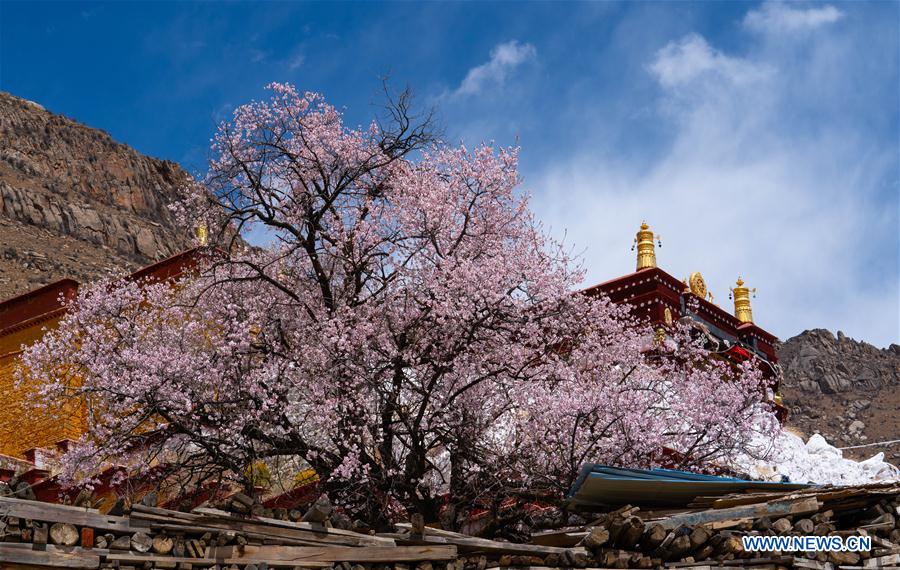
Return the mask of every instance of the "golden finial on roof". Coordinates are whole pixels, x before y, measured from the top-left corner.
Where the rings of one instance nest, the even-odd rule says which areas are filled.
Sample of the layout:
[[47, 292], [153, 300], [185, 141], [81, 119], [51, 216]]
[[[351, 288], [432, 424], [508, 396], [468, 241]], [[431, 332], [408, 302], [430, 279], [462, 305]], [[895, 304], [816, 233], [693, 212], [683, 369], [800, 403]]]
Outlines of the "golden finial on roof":
[[[661, 247], [661, 236], [655, 235], [649, 228], [648, 224], [643, 221], [633, 243], [637, 246], [637, 259], [636, 270], [638, 270], [657, 267], [654, 242], [655, 239], [659, 247]], [[632, 251], [635, 247], [633, 244]]]
[[735, 288], [730, 289], [730, 298], [733, 294], [734, 306], [734, 313], [736, 318], [743, 323], [753, 323], [750, 297], [752, 293], [755, 298], [756, 288], [751, 289], [744, 286], [745, 282], [738, 276]]
[[205, 223], [201, 222], [195, 227], [194, 232], [200, 246], [206, 246], [208, 239], [208, 232], [207, 227]]

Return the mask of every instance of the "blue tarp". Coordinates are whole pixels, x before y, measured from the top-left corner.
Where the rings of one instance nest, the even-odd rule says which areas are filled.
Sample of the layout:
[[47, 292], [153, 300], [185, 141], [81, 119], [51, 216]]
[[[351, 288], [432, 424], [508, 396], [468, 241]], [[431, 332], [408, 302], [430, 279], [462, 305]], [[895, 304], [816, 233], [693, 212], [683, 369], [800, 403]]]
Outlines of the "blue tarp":
[[585, 464], [568, 494], [571, 503], [585, 505], [597, 504], [612, 505], [622, 505], [627, 504], [672, 507], [685, 507], [698, 496], [715, 496], [741, 492], [764, 491], [785, 491], [810, 487], [806, 484], [765, 482], [699, 474], [669, 469], [640, 469], [620, 468], [597, 464]]

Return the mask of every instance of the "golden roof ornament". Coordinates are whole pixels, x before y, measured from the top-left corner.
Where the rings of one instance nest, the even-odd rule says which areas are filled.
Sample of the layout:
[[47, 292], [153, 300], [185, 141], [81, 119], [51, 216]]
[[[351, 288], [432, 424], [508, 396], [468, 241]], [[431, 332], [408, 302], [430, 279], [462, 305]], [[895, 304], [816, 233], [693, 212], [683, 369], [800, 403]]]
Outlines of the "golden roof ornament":
[[752, 292], [754, 298], [756, 294], [756, 288], [751, 289], [744, 286], [745, 284], [741, 277], [738, 277], [735, 288], [730, 289], [730, 298], [733, 294], [734, 306], [734, 315], [741, 323], [753, 323], [750, 296]]
[[208, 230], [206, 224], [201, 221], [194, 229], [195, 236], [198, 241], [200, 246], [206, 246], [208, 241]]
[[692, 272], [687, 281], [688, 287], [693, 294], [702, 299], [706, 299], [709, 293], [704, 278], [700, 272]]
[[661, 247], [661, 235], [655, 235], [645, 221], [643, 221], [633, 243], [632, 252], [637, 245], [637, 257], [636, 270], [639, 271], [643, 269], [653, 268], [657, 267], [654, 240], [656, 240], [658, 246]]

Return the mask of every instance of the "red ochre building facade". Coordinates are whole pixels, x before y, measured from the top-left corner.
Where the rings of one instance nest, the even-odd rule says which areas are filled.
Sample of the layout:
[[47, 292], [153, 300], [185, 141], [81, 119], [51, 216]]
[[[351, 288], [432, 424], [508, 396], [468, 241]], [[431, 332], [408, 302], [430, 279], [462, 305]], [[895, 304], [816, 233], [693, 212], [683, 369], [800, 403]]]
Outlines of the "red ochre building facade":
[[754, 323], [750, 303], [751, 294], [755, 294], [755, 289], [749, 289], [739, 276], [734, 288], [729, 291], [734, 303], [734, 314], [730, 313], [714, 303], [701, 274], [695, 271], [686, 279], [680, 280], [656, 266], [656, 247], [658, 239], [644, 222], [635, 239], [637, 260], [635, 272], [587, 288], [584, 293], [590, 295], [605, 294], [615, 303], [626, 303], [632, 307], [632, 314], [653, 324], [664, 334], [665, 328], [680, 319], [685, 319], [707, 338], [707, 347], [719, 357], [735, 362], [741, 362], [754, 357], [772, 391], [772, 404], [782, 423], [788, 414], [778, 393], [781, 375], [775, 348], [777, 338]]

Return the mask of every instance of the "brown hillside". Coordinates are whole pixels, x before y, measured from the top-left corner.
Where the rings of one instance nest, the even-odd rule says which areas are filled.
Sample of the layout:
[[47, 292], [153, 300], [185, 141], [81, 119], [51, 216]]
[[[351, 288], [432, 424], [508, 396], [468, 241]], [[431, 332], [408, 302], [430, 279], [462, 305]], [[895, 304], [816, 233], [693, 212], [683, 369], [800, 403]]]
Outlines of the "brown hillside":
[[189, 177], [177, 164], [144, 156], [127, 146], [113, 141], [108, 134], [47, 111], [38, 104], [0, 92], [0, 300], [20, 294], [42, 284], [66, 277], [87, 281], [111, 270], [131, 269], [171, 255], [187, 246], [189, 233], [178, 227], [167, 205], [177, 198], [177, 190]]

